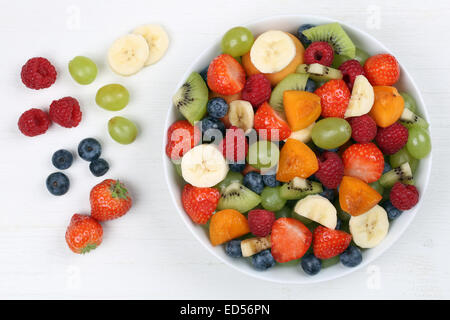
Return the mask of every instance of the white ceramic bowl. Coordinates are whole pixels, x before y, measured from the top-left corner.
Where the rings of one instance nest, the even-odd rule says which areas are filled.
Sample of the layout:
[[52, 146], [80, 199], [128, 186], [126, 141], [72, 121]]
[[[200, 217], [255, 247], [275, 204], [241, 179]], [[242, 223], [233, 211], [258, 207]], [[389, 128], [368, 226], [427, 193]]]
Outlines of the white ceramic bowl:
[[[213, 247], [210, 243], [206, 228], [194, 224], [182, 208], [181, 199], [182, 181], [176, 172], [174, 167], [165, 154], [164, 149], [167, 140], [166, 133], [169, 126], [175, 121], [182, 118], [171, 104], [171, 100], [168, 96], [169, 111], [166, 120], [163, 145], [163, 159], [166, 181], [178, 214], [192, 233], [204, 247], [223, 262], [244, 273], [257, 278], [275, 282], [302, 284], [320, 282], [337, 278], [348, 274], [371, 263], [397, 241], [414, 218], [420, 207], [421, 201], [415, 208], [405, 213], [395, 221], [391, 223], [389, 233], [382, 243], [375, 248], [363, 251], [363, 262], [358, 266], [354, 268], [345, 267], [339, 264], [323, 269], [320, 273], [314, 276], [308, 276], [297, 267], [279, 265], [264, 272], [256, 271], [247, 259], [234, 259], [227, 256], [223, 246]], [[245, 25], [252, 31], [255, 36], [267, 30], [274, 29], [296, 33], [297, 28], [302, 24], [309, 23], [317, 25], [336, 21], [325, 18], [305, 15], [284, 15], [261, 19]], [[366, 51], [371, 55], [379, 53], [393, 53], [369, 34], [338, 21], [353, 40], [356, 46]], [[174, 94], [193, 70], [199, 72], [205, 68], [214, 57], [220, 54], [220, 37], [206, 50], [187, 68], [186, 72], [174, 90]], [[405, 91], [411, 94], [417, 102], [419, 112], [429, 121], [428, 115], [424, 102], [416, 85], [404, 67], [400, 63], [401, 69], [400, 81], [395, 85], [400, 91]], [[425, 159], [421, 160], [419, 168], [415, 175], [415, 181], [421, 195], [423, 195], [427, 187], [430, 175], [432, 159], [431, 154]], [[398, 60], [402, 57], [395, 56]]]

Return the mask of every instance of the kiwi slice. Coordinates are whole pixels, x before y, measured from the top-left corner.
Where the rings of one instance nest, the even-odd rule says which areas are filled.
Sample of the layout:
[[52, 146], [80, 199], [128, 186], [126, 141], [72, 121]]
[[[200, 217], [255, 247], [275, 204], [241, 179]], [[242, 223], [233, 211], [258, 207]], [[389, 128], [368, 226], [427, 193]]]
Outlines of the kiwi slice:
[[284, 91], [293, 90], [304, 91], [308, 78], [308, 74], [302, 74], [294, 73], [288, 75], [281, 81], [276, 85], [271, 94], [269, 102], [272, 108], [280, 112], [284, 112], [283, 99], [283, 95]]
[[347, 56], [352, 60], [355, 56], [356, 49], [351, 39], [340, 25], [339, 23], [331, 23], [329, 24], [321, 25], [306, 30], [302, 32], [308, 39], [313, 42], [318, 41], [325, 41], [329, 43], [333, 48], [335, 54]]
[[308, 74], [310, 78], [316, 81], [326, 81], [336, 79], [342, 79], [343, 75], [340, 70], [329, 67], [316, 63], [308, 65], [309, 64], [302, 64], [298, 66], [296, 72], [299, 74]]
[[385, 189], [390, 188], [397, 182], [399, 181], [403, 183], [410, 184], [414, 184], [414, 181], [412, 173], [410, 166], [408, 162], [406, 162], [398, 167], [391, 170], [382, 175], [380, 179], [379, 178], [379, 182]]
[[283, 184], [280, 189], [280, 196], [287, 200], [295, 200], [300, 199], [308, 195], [320, 193], [323, 191], [322, 185], [317, 182], [311, 181], [297, 177], [296, 177], [288, 183]]
[[416, 127], [420, 127], [426, 129], [427, 129], [429, 125], [426, 120], [425, 120], [414, 113], [414, 112], [407, 108], [404, 108], [403, 112], [400, 118], [400, 122], [406, 127], [409, 128]]
[[198, 121], [202, 119], [206, 113], [207, 109], [208, 95], [208, 90], [207, 86], [205, 82], [199, 73], [193, 72], [188, 78], [184, 84], [179, 89], [173, 97], [173, 104], [188, 121], [193, 125]]
[[255, 193], [238, 182], [233, 182], [227, 187], [223, 191], [220, 198], [218, 203], [217, 210], [234, 209], [242, 213], [248, 212], [250, 210], [256, 207], [261, 201], [261, 197]]
[[244, 177], [241, 173], [232, 171], [230, 170], [224, 180], [223, 180], [215, 186], [213, 187], [217, 189], [222, 193], [231, 183], [237, 182], [242, 184], [243, 182]]

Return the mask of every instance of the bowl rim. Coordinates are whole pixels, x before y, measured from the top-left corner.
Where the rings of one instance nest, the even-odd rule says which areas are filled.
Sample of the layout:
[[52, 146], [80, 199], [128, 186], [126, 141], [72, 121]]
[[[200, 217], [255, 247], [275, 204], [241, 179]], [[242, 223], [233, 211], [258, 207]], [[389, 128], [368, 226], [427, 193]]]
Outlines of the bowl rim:
[[[230, 266], [234, 269], [251, 277], [274, 283], [285, 284], [300, 284], [304, 285], [325, 282], [346, 276], [372, 263], [384, 253], [390, 249], [393, 244], [397, 242], [409, 226], [422, 206], [422, 200], [428, 188], [431, 173], [432, 161], [432, 149], [428, 157], [427, 166], [420, 169], [424, 171], [425, 178], [424, 183], [421, 187], [422, 191], [419, 203], [407, 214], [412, 216], [409, 220], [402, 224], [387, 246], [382, 250], [372, 255], [370, 259], [364, 259], [362, 263], [355, 267], [346, 269], [339, 273], [332, 274], [327, 277], [317, 278], [312, 277], [305, 281], [305, 278], [300, 278], [290, 281], [268, 277], [269, 272], [251, 272], [240, 267], [226, 260], [215, 252], [212, 246], [201, 239], [194, 228], [200, 227], [192, 224], [189, 220], [183, 209], [177, 203], [178, 200], [172, 188], [173, 181], [169, 180], [169, 161], [165, 153], [165, 147], [167, 140], [166, 132], [171, 124], [170, 116], [172, 111], [173, 105], [171, 105], [167, 112], [164, 127], [162, 150], [162, 157], [165, 180], [171, 196], [172, 202], [185, 225], [198, 241], [214, 256], [226, 265]], [[328, 23], [336, 22], [348, 29], [360, 33], [385, 51], [395, 56], [400, 66], [402, 73], [410, 82], [420, 106], [422, 106], [421, 112], [429, 124], [428, 131], [432, 142], [432, 135], [431, 124], [427, 108], [424, 101], [421, 93], [416, 83], [402, 63], [400, 59], [387, 47], [372, 35], [360, 29], [339, 20], [322, 16], [302, 14], [280, 14], [252, 20], [240, 25], [246, 27], [250, 27], [255, 24], [281, 19], [298, 18], [300, 22], [303, 19], [319, 20]], [[222, 35], [219, 36], [215, 42], [202, 51], [199, 55], [188, 67], [172, 93], [172, 97], [193, 70], [192, 69], [211, 49], [215, 45], [220, 42]]]

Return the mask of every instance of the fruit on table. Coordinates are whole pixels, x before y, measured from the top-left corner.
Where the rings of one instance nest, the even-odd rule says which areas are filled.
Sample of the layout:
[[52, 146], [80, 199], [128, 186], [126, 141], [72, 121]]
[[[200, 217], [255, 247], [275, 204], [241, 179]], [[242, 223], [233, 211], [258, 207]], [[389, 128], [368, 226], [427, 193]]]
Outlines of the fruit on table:
[[250, 232], [247, 220], [239, 211], [232, 209], [225, 209], [227, 210], [222, 210], [215, 213], [210, 220], [209, 231], [210, 240], [212, 245], [215, 246], [226, 242], [244, 235]]
[[321, 99], [322, 114], [321, 114], [323, 118], [332, 117], [344, 118], [344, 116], [348, 106], [350, 97], [350, 92], [347, 86], [343, 80], [330, 80], [320, 87], [315, 92]]
[[169, 38], [166, 32], [162, 26], [155, 24], [148, 24], [140, 26], [133, 30], [133, 34], [135, 34], [143, 36], [147, 43], [149, 50], [149, 54], [144, 64], [144, 66], [152, 65], [160, 60], [165, 54], [168, 48], [169, 44]]
[[319, 117], [321, 113], [320, 97], [312, 93], [304, 91], [284, 91], [283, 98], [283, 102], [285, 114], [291, 130], [296, 131], [306, 128], [316, 121]]
[[102, 87], [97, 91], [95, 99], [98, 106], [102, 107], [104, 109], [111, 111], [117, 111], [121, 110], [127, 106], [129, 102], [129, 98], [130, 96], [128, 90], [123, 86], [119, 84], [110, 84]]
[[338, 154], [330, 151], [326, 151], [321, 154], [318, 158], [319, 164], [319, 170], [315, 173], [315, 177], [322, 183], [325, 188], [332, 189], [337, 189], [341, 181], [344, 174], [344, 166], [342, 161]]
[[406, 148], [411, 156], [417, 159], [421, 159], [426, 157], [431, 151], [431, 141], [430, 137], [428, 133], [425, 129], [418, 127], [414, 127], [409, 129], [409, 135], [408, 140], [406, 144]]
[[339, 192], [339, 202], [341, 209], [353, 216], [357, 216], [362, 214], [366, 212], [375, 206], [382, 198], [382, 197], [378, 192], [363, 181], [359, 179], [352, 177], [348, 176], [344, 176], [340, 185]]
[[378, 180], [382, 175], [384, 168], [384, 158], [382, 153], [374, 143], [358, 143], [352, 145], [346, 149], [342, 155], [342, 159], [344, 164], [344, 174], [348, 176], [359, 178], [367, 183], [371, 183]]
[[128, 34], [116, 39], [108, 50], [107, 60], [110, 67], [117, 74], [124, 76], [129, 76], [134, 74], [143, 68], [149, 57], [149, 47], [146, 40], [142, 35], [136, 34]]
[[252, 238], [242, 240], [241, 244], [241, 248], [242, 256], [245, 257], [249, 257], [254, 255], [264, 250], [269, 249], [270, 249], [271, 245], [270, 239], [270, 235], [267, 235], [269, 236]]
[[46, 132], [51, 124], [50, 118], [48, 114], [42, 110], [36, 108], [32, 108], [24, 112], [20, 117], [18, 121], [18, 127], [21, 132], [26, 136], [31, 137], [43, 134]]
[[343, 78], [350, 90], [352, 90], [354, 86], [354, 83], [357, 77], [361, 75], [364, 76], [364, 70], [360, 63], [357, 60], [354, 59], [346, 61], [339, 66], [339, 70], [342, 72]]
[[400, 118], [400, 122], [407, 128], [420, 127], [426, 129], [427, 129], [429, 125], [426, 120], [420, 117], [409, 109], [405, 107]]
[[396, 122], [390, 126], [383, 128], [379, 128], [376, 136], [375, 140], [378, 146], [383, 153], [383, 154], [388, 155], [394, 154], [404, 147], [408, 140], [408, 129], [398, 122]]
[[46, 184], [48, 190], [52, 195], [61, 196], [59, 195], [64, 195], [68, 190], [70, 186], [70, 182], [68, 178], [64, 173], [58, 172], [54, 172], [47, 177]]
[[307, 75], [313, 80], [320, 82], [321, 81], [336, 80], [344, 78], [340, 70], [325, 66], [318, 63], [313, 63], [311, 64], [302, 64], [297, 67], [296, 72], [298, 74], [302, 74]]
[[248, 77], [244, 87], [242, 91], [242, 99], [250, 102], [254, 108], [258, 108], [264, 102], [269, 100], [272, 91], [270, 82], [264, 74], [256, 74]]
[[52, 159], [52, 163], [57, 169], [62, 170], [68, 169], [71, 166], [73, 162], [73, 156], [71, 152], [67, 150], [61, 149], [60, 149], [53, 154]]
[[254, 127], [260, 137], [264, 139], [276, 141], [284, 140], [288, 138], [291, 134], [291, 130], [287, 122], [281, 118], [271, 106], [266, 102], [258, 108], [255, 114], [254, 119]]
[[204, 117], [206, 113], [206, 108], [208, 100], [208, 88], [206, 84], [199, 73], [192, 72], [186, 81], [178, 90], [172, 99], [174, 105], [179, 112], [193, 125]]
[[363, 115], [369, 113], [373, 106], [375, 98], [373, 87], [364, 75], [359, 75], [355, 78], [351, 95], [348, 105], [347, 109], [344, 115], [345, 118], [351, 117], [355, 117]]
[[272, 168], [276, 166], [279, 160], [280, 156], [280, 152], [278, 147], [273, 143], [269, 141], [263, 140], [259, 140], [249, 146], [248, 156], [246, 157], [247, 163], [257, 169], [265, 169]]
[[186, 184], [183, 189], [182, 194], [182, 204], [184, 209], [194, 223], [201, 224], [206, 224], [216, 209], [220, 196], [219, 191], [214, 188], [198, 188], [193, 186], [189, 184]]
[[22, 68], [21, 71], [21, 79], [25, 86], [31, 89], [39, 90], [50, 87], [56, 80], [57, 74], [54, 66], [46, 58], [40, 57], [35, 57], [28, 60]]
[[74, 253], [81, 254], [85, 254], [98, 247], [102, 242], [103, 230], [101, 224], [89, 215], [79, 214], [74, 214], [71, 219], [65, 235], [66, 242], [69, 247]]
[[79, 103], [75, 98], [71, 97], [65, 97], [58, 100], [53, 100], [49, 108], [49, 116], [52, 121], [58, 124], [63, 127], [68, 128], [77, 127], [82, 119], [82, 114]]
[[99, 221], [104, 221], [118, 218], [126, 214], [132, 206], [132, 200], [125, 185], [118, 180], [107, 179], [92, 188], [90, 194], [91, 216]]
[[282, 198], [280, 194], [280, 187], [265, 187], [262, 192], [261, 195], [261, 204], [264, 209], [272, 211], [277, 211], [282, 209], [286, 203], [286, 199]]
[[89, 162], [99, 158], [101, 154], [102, 150], [101, 145], [96, 139], [92, 138], [85, 138], [79, 143], [78, 148], [78, 155], [83, 159]]
[[254, 122], [254, 111], [252, 106], [250, 102], [242, 100], [233, 100], [230, 104], [228, 115], [228, 120], [231, 126], [234, 126], [243, 129], [245, 133], [249, 132], [253, 128]]
[[129, 144], [133, 142], [136, 138], [138, 131], [136, 126], [133, 122], [126, 118], [117, 116], [110, 119], [108, 123], [108, 131], [111, 137], [117, 142], [121, 144]]
[[305, 144], [295, 139], [287, 139], [280, 153], [278, 169], [276, 176], [278, 181], [284, 182], [288, 182], [296, 177], [307, 178], [313, 174], [318, 170], [318, 163], [317, 158], [313, 151]]
[[331, 202], [327, 199], [319, 195], [309, 195], [304, 198], [298, 201], [294, 208], [295, 213], [308, 219], [316, 222], [328, 228], [332, 229], [336, 229], [337, 219], [337, 213], [336, 209]]
[[301, 199], [308, 195], [320, 193], [323, 191], [322, 185], [319, 182], [311, 181], [297, 177], [294, 177], [290, 182], [283, 184], [280, 188], [280, 195], [283, 199], [290, 200], [296, 200]]
[[312, 138], [312, 130], [316, 123], [312, 123], [311, 125], [301, 130], [292, 132], [290, 136], [289, 137], [290, 139], [294, 139], [300, 141], [304, 143], [308, 143]]
[[314, 231], [313, 236], [313, 251], [315, 256], [320, 259], [329, 259], [333, 257], [337, 256], [345, 251], [348, 247], [352, 239], [351, 235], [343, 231], [330, 229], [322, 226], [318, 226]]
[[71, 60], [68, 65], [69, 72], [74, 80], [79, 84], [86, 85], [92, 83], [95, 79], [97, 75], [98, 70], [96, 64], [92, 60], [87, 57], [83, 56], [77, 56]]
[[261, 201], [261, 197], [255, 193], [238, 182], [233, 182], [222, 191], [221, 192], [221, 196], [216, 210], [233, 209], [243, 213], [247, 212], [259, 205]]
[[304, 58], [306, 64], [310, 64], [317, 63], [328, 67], [332, 64], [334, 56], [334, 52], [332, 47], [328, 42], [320, 41], [316, 41], [307, 47], [305, 51]]
[[213, 91], [223, 95], [233, 95], [239, 93], [244, 87], [246, 79], [245, 72], [243, 68], [238, 61], [228, 54], [222, 54], [213, 59], [213, 60], [210, 64], [208, 70], [207, 79], [208, 87]]
[[311, 132], [312, 140], [316, 146], [327, 150], [337, 148], [346, 143], [350, 139], [352, 132], [350, 124], [344, 119], [334, 117], [330, 117], [321, 120], [316, 123], [313, 128]]
[[196, 145], [197, 145], [200, 140], [201, 136], [200, 130], [192, 125], [186, 120], [180, 120], [173, 123], [169, 128], [167, 132], [167, 143], [165, 149], [166, 154], [170, 159], [175, 160], [180, 160], [182, 156]]
[[109, 169], [109, 165], [107, 161], [101, 158], [99, 158], [94, 160], [89, 164], [89, 168], [92, 174], [97, 177], [103, 176]]
[[389, 162], [392, 168], [400, 167], [404, 163], [408, 162], [412, 173], [416, 173], [415, 172], [420, 161], [411, 156], [406, 147], [405, 147], [401, 149], [401, 150], [394, 154], [389, 156]]
[[260, 209], [256, 209], [250, 211], [247, 216], [250, 230], [255, 236], [261, 237], [265, 237], [270, 234], [274, 221], [276, 220], [274, 212], [266, 210]]
[[251, 48], [254, 42], [254, 38], [252, 32], [248, 29], [244, 27], [234, 27], [226, 32], [221, 41], [221, 46], [222, 52], [230, 55], [234, 57], [241, 56], [250, 51]]
[[383, 174], [379, 180], [380, 185], [384, 187], [385, 188], [391, 188], [395, 183], [399, 181], [403, 183], [410, 184], [414, 184], [414, 181], [412, 173], [410, 166], [408, 162], [406, 162], [395, 168]]
[[387, 235], [389, 227], [389, 223], [386, 211], [380, 205], [375, 205], [372, 209], [358, 216], [352, 216], [349, 222], [350, 232], [353, 238], [354, 243], [361, 248], [372, 248], [377, 246]]
[[271, 107], [275, 110], [279, 112], [284, 112], [283, 97], [285, 91], [290, 90], [297, 91], [301, 91], [305, 90], [306, 84], [307, 84], [308, 76], [304, 74], [293, 73], [288, 75], [277, 84], [271, 93], [269, 103]]
[[395, 84], [398, 80], [400, 76], [400, 67], [395, 57], [389, 54], [378, 54], [368, 58], [364, 64], [364, 69], [366, 76], [370, 82], [374, 86], [391, 86]]
[[395, 87], [385, 86], [374, 86], [373, 88], [375, 97], [373, 106], [369, 113], [369, 114], [375, 121], [379, 127], [387, 127], [399, 120], [403, 112], [404, 108], [404, 100]]

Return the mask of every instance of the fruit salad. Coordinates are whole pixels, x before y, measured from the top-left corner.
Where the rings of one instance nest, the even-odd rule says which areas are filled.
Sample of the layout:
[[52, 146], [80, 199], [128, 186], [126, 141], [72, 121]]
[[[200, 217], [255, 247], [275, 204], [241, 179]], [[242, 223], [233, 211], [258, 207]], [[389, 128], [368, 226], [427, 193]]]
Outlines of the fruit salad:
[[427, 121], [420, 115], [414, 98], [406, 92], [400, 92], [395, 86], [401, 76], [399, 63], [391, 54], [380, 52], [368, 53], [356, 46], [339, 23], [321, 25], [302, 25], [293, 33], [277, 30], [268, 30], [258, 35], [243, 27], [237, 27], [226, 32], [221, 41], [222, 52], [203, 69], [192, 73], [173, 97], [173, 103], [180, 116], [168, 129], [165, 153], [182, 179], [181, 201], [185, 212], [193, 222], [206, 228], [212, 246], [221, 246], [230, 259], [246, 259], [256, 270], [263, 271], [281, 265], [295, 266], [311, 277], [323, 269], [339, 263], [346, 267], [355, 267], [363, 261], [363, 252], [380, 245], [388, 233], [390, 225], [418, 203], [420, 186], [415, 186], [414, 175], [421, 160], [432, 151]]

